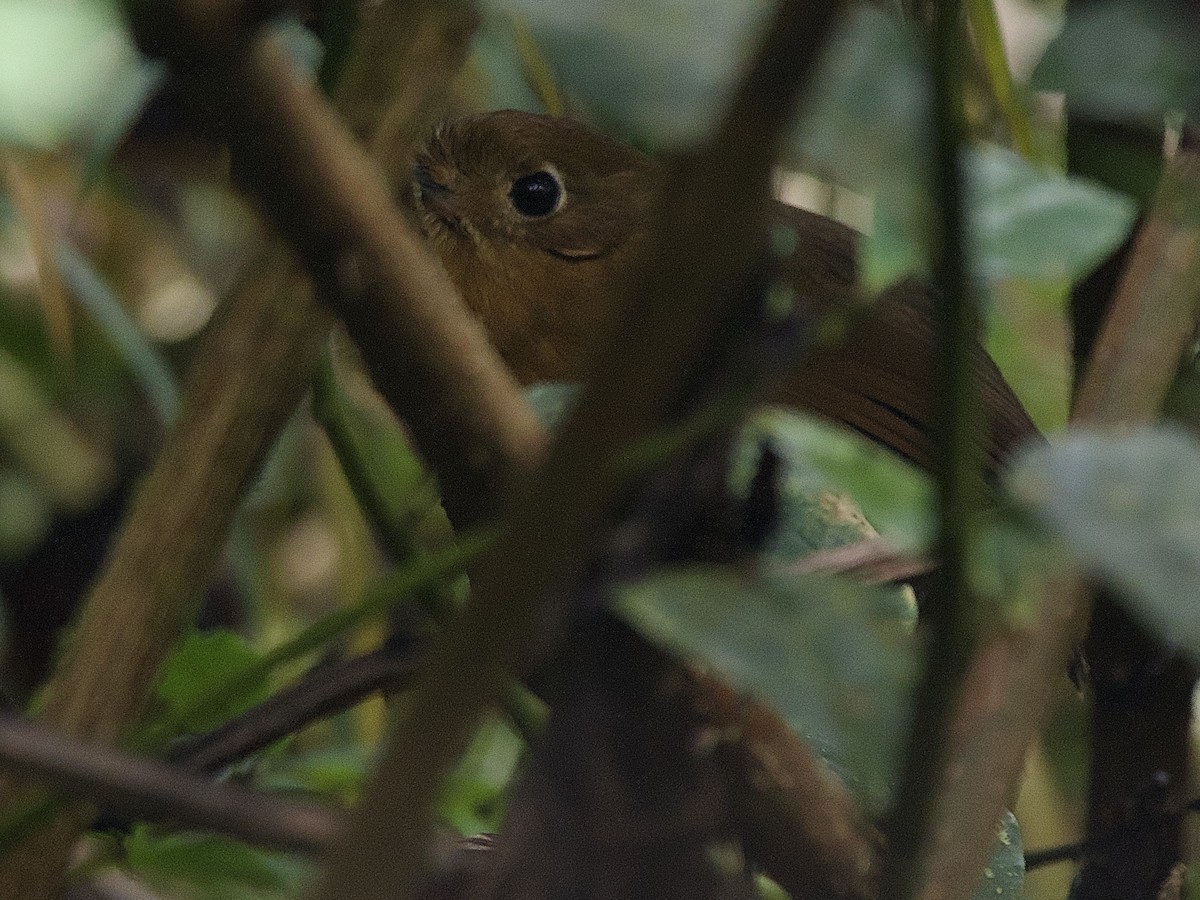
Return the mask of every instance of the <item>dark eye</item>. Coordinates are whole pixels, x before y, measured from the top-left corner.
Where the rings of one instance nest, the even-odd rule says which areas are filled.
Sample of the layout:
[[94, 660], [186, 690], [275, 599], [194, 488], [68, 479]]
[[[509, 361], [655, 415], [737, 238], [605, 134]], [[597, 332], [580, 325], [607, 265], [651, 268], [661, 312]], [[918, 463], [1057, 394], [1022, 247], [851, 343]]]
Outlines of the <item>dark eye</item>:
[[523, 215], [533, 217], [540, 217], [548, 215], [559, 208], [563, 194], [563, 188], [557, 174], [543, 170], [517, 178], [513, 183], [509, 195], [514, 207]]

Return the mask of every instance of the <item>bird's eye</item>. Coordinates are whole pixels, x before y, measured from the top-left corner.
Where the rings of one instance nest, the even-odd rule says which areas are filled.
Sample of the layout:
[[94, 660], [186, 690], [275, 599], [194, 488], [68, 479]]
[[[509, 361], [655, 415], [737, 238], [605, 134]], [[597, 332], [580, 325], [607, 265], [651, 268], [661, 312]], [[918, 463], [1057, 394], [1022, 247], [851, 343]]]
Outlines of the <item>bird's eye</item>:
[[564, 192], [563, 186], [557, 174], [550, 171], [542, 170], [518, 178], [513, 182], [509, 195], [515, 209], [523, 215], [531, 217], [542, 217], [554, 212], [561, 206]]

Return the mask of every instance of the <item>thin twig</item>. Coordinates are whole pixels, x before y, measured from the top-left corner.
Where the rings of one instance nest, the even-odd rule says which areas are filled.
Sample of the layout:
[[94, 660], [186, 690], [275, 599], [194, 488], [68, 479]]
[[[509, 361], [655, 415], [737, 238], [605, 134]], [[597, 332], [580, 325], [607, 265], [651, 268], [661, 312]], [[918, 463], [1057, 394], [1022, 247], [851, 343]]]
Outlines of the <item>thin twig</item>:
[[191, 739], [173, 749], [170, 755], [172, 764], [192, 773], [212, 773], [239, 760], [312, 723], [350, 708], [375, 692], [393, 692], [409, 685], [420, 663], [414, 654], [402, 654], [386, 647], [357, 656], [316, 666], [298, 681], [211, 732]]
[[793, 564], [784, 567], [785, 571], [796, 574], [829, 574], [848, 575], [871, 584], [906, 582], [933, 571], [935, 564], [931, 559], [899, 553], [881, 538], [869, 538], [851, 544], [810, 553]]
[[0, 719], [0, 767], [53, 784], [56, 791], [73, 794], [135, 819], [171, 823], [185, 827], [217, 831], [266, 847], [317, 854], [325, 852], [339, 826], [338, 818], [327, 808], [286, 799], [188, 774], [156, 761], [140, 758], [98, 744], [73, 741], [49, 729], [15, 718]]

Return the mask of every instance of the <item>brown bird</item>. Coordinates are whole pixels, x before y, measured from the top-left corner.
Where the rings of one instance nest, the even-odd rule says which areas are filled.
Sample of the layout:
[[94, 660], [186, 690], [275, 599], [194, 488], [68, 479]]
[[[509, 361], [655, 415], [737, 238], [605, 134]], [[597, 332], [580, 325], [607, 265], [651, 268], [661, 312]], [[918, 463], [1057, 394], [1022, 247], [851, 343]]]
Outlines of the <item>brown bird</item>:
[[[648, 228], [662, 173], [651, 159], [572, 120], [506, 110], [466, 118], [440, 126], [415, 162], [412, 198], [421, 225], [468, 305], [480, 316], [504, 359], [522, 382], [579, 380], [590, 347], [610, 314], [610, 306], [649, 240]], [[863, 322], [849, 329], [844, 340], [807, 356], [786, 378], [774, 402], [817, 413], [853, 428], [926, 469], [932, 460], [931, 415], [932, 364], [936, 339], [927, 288], [910, 279], [884, 292]], [[857, 306], [857, 232], [825, 217], [777, 203], [779, 223], [790, 230], [796, 247], [784, 266], [798, 297], [815, 298], [824, 310]], [[991, 358], [978, 347], [976, 371], [985, 411], [988, 470], [993, 474], [1015, 446], [1037, 430]]]

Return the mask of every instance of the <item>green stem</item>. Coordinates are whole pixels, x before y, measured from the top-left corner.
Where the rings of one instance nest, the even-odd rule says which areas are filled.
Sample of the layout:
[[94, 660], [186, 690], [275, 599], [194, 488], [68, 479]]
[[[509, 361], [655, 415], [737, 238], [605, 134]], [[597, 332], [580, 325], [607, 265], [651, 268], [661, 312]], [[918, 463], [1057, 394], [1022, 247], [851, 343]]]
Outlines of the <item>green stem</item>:
[[935, 806], [944, 777], [949, 749], [948, 728], [975, 645], [974, 620], [967, 569], [972, 520], [981, 500], [979, 411], [973, 375], [973, 351], [979, 326], [963, 246], [964, 224], [963, 180], [960, 162], [962, 33], [959, 1], [945, 0], [937, 5], [932, 34], [935, 139], [933, 176], [936, 211], [932, 224], [932, 247], [939, 333], [937, 364], [937, 447], [934, 467], [937, 483], [939, 520], [931, 601], [924, 605], [922, 631], [926, 638], [925, 670], [915, 700], [911, 730], [889, 829], [889, 857], [882, 877], [883, 899], [916, 897], [923, 877]]
[[968, 0], [967, 13], [976, 42], [982, 56], [989, 84], [995, 100], [1011, 134], [1016, 150], [1029, 162], [1035, 162], [1035, 152], [1029, 119], [1019, 99], [1006, 56], [1004, 42], [993, 0]]

